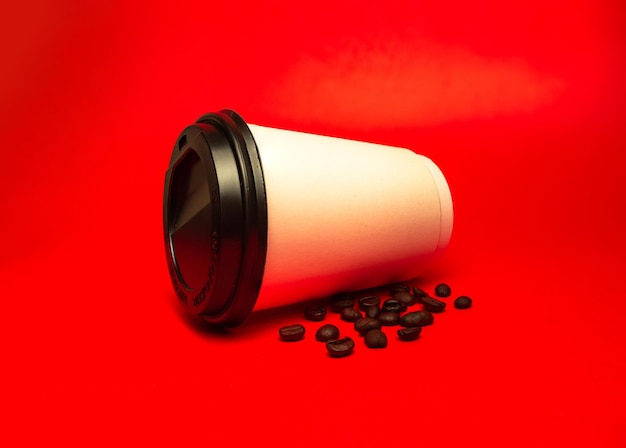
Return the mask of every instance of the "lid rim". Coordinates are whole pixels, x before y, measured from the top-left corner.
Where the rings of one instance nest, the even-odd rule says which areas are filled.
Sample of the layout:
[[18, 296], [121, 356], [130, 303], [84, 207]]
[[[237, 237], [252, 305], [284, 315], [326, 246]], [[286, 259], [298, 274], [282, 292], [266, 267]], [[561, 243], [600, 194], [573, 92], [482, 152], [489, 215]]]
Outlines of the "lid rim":
[[[167, 261], [171, 280], [179, 300], [187, 310], [210, 322], [226, 326], [235, 326], [243, 322], [253, 309], [261, 287], [267, 251], [267, 204], [262, 166], [257, 146], [250, 130], [244, 120], [233, 110], [223, 110], [219, 112], [202, 115], [195, 124], [185, 129], [181, 134], [174, 148], [170, 166], [166, 174], [163, 213]], [[210, 254], [199, 254], [199, 256], [211, 257], [207, 279], [201, 287], [193, 290], [186, 289], [177, 271], [170, 226], [169, 206], [173, 171], [177, 161], [183, 156], [178, 153], [190, 143], [185, 134], [191, 128], [198, 129], [206, 144], [193, 148], [203, 161], [221, 165], [206, 170], [207, 182], [216, 185], [216, 190], [210, 190], [214, 222], [210, 231], [211, 245]], [[231, 156], [217, 161], [213, 155], [225, 150]], [[221, 230], [229, 231], [233, 223], [237, 223], [237, 231], [227, 237]], [[207, 294], [200, 300], [196, 300], [201, 293]], [[195, 296], [195, 300], [188, 300], [189, 296]]]

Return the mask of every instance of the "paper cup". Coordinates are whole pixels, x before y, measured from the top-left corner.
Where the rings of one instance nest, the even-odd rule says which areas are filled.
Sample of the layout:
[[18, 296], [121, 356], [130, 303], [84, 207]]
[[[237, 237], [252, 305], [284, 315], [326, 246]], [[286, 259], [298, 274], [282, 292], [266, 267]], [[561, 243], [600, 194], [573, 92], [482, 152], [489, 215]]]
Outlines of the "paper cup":
[[255, 309], [266, 309], [344, 291], [356, 290], [414, 278], [431, 258], [446, 248], [452, 232], [453, 212], [450, 191], [442, 173], [430, 159], [405, 149], [246, 124], [233, 110], [205, 115], [182, 132], [174, 148], [165, 181], [163, 220], [167, 262], [172, 283], [179, 301], [191, 312], [209, 321], [226, 325], [238, 325]]

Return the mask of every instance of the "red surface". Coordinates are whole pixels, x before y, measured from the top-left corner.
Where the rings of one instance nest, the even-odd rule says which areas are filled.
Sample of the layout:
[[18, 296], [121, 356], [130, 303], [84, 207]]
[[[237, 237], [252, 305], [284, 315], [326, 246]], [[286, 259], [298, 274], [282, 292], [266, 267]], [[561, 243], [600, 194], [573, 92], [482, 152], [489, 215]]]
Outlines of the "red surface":
[[[184, 445], [351, 446], [626, 446], [626, 354], [624, 262], [626, 120], [624, 7], [620, 1], [532, 2], [333, 2], [322, 0], [303, 5], [284, 1], [257, 4], [160, 2], [45, 2], [4, 4], [0, 19], [0, 135], [2, 152], [0, 248], [1, 303], [0, 446]], [[180, 130], [202, 113], [233, 107], [250, 122], [408, 147], [432, 158], [447, 175], [455, 200], [456, 223], [450, 248], [419, 283], [429, 288], [443, 279], [476, 301], [468, 311], [448, 310], [414, 343], [400, 344], [393, 336], [387, 350], [370, 351], [358, 339], [356, 352], [347, 359], [330, 359], [312, 337], [317, 324], [307, 324], [307, 339], [292, 345], [277, 341], [277, 327], [300, 320], [301, 307], [256, 315], [231, 332], [216, 332], [182, 317], [169, 283], [161, 239], [162, 183], [171, 148]]]

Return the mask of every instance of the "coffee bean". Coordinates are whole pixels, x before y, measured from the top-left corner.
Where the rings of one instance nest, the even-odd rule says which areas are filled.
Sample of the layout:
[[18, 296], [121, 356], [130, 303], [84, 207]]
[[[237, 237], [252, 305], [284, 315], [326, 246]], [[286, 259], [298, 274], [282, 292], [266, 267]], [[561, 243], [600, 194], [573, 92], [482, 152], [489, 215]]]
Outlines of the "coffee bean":
[[394, 298], [391, 298], [384, 301], [382, 307], [382, 311], [386, 311], [399, 313], [405, 311], [406, 309], [406, 305], [405, 305], [400, 301]]
[[310, 307], [306, 307], [304, 311], [304, 317], [311, 321], [323, 321], [326, 315], [326, 308], [321, 306], [312, 306]]
[[297, 341], [303, 339], [305, 332], [305, 328], [300, 324], [296, 324], [294, 325], [286, 326], [279, 328], [279, 335], [281, 340], [286, 341]]
[[376, 307], [380, 305], [380, 301], [379, 297], [375, 296], [367, 296], [360, 299], [359, 298], [358, 305], [359, 309], [363, 311], [367, 311], [367, 309], [373, 306], [377, 306]]
[[451, 290], [450, 286], [444, 283], [440, 283], [442, 284], [438, 284], [435, 288], [435, 294], [439, 297], [444, 297], [442, 298], [449, 297], [451, 294]]
[[412, 306], [417, 303], [417, 300], [415, 296], [408, 292], [397, 292], [393, 294], [392, 298], [399, 301], [403, 304], [406, 310], [406, 307]]
[[421, 333], [422, 329], [422, 327], [410, 327], [412, 328], [407, 328], [399, 329], [397, 332], [399, 339], [405, 341], [411, 341], [417, 339]]
[[340, 333], [339, 328], [331, 324], [327, 324], [320, 327], [317, 331], [315, 336], [317, 341], [324, 342], [331, 340], [335, 340], [339, 338]]
[[354, 329], [363, 337], [368, 331], [376, 329], [381, 329], [381, 322], [375, 319], [371, 318], [364, 318], [355, 322]]
[[419, 302], [424, 297], [428, 297], [428, 294], [424, 291], [421, 289], [417, 287], [413, 287], [412, 290], [413, 294]]
[[454, 302], [454, 304], [455, 308], [460, 309], [466, 309], [472, 306], [472, 300], [470, 297], [466, 296], [459, 296]]
[[409, 292], [410, 290], [409, 286], [402, 284], [395, 284], [397, 285], [393, 285], [390, 289], [390, 292], [393, 294], [397, 292]]
[[404, 314], [400, 319], [400, 324], [405, 327], [419, 327], [423, 326], [430, 325], [434, 322], [434, 317], [430, 312], [426, 311], [416, 311]]
[[434, 298], [430, 297], [422, 298], [421, 303], [423, 304], [423, 308], [427, 311], [438, 313], [439, 312], [443, 312], [446, 306], [446, 303]]
[[348, 298], [353, 298], [353, 294], [349, 292], [339, 292], [341, 293], [334, 294], [331, 298], [332, 301], [345, 299]]
[[343, 294], [335, 295], [331, 300], [331, 308], [333, 312], [340, 313], [343, 309], [348, 308], [354, 308], [354, 299], [352, 295], [345, 293]]
[[353, 340], [349, 336], [341, 339], [328, 341], [326, 343], [326, 347], [328, 352], [330, 356], [335, 357], [343, 357], [348, 355], [352, 353], [355, 345]]
[[376, 319], [379, 314], [380, 314], [381, 310], [378, 306], [371, 306], [373, 307], [369, 307], [365, 312], [366, 317]]
[[399, 324], [400, 318], [400, 314], [396, 312], [388, 311], [383, 311], [377, 316], [377, 320], [384, 326], [394, 326]]
[[385, 348], [387, 345], [387, 338], [384, 332], [380, 330], [370, 330], [365, 336], [364, 341], [366, 346], [370, 348]]
[[345, 321], [350, 322], [355, 322], [358, 320], [363, 318], [362, 314], [358, 310], [351, 308], [344, 308], [341, 313], [340, 318]]

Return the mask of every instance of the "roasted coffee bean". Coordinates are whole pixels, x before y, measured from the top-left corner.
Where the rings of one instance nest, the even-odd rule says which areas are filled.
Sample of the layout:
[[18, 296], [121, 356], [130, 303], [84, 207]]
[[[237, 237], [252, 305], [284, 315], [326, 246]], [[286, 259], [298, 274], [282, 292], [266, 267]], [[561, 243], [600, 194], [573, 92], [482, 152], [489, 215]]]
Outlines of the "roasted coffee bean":
[[445, 311], [446, 303], [434, 298], [430, 297], [424, 297], [421, 301], [425, 310], [436, 313]]
[[305, 333], [305, 329], [303, 325], [299, 324], [294, 325], [286, 326], [279, 328], [279, 335], [281, 340], [286, 341], [297, 341], [303, 339]]
[[341, 357], [346, 356], [352, 353], [355, 345], [353, 340], [349, 336], [341, 339], [335, 340], [331, 340], [326, 342], [326, 347], [328, 352], [330, 356], [335, 357]]
[[430, 325], [434, 322], [434, 317], [430, 312], [426, 311], [416, 311], [404, 314], [400, 319], [400, 325], [407, 327], [419, 327], [423, 326]]
[[358, 320], [363, 318], [363, 315], [358, 310], [351, 308], [344, 308], [341, 313], [340, 318], [345, 321], [350, 322], [355, 322]]
[[311, 306], [305, 308], [304, 313], [305, 318], [311, 321], [321, 321], [325, 319], [326, 313], [326, 308], [322, 306]]
[[417, 339], [421, 333], [422, 329], [422, 327], [410, 327], [412, 328], [407, 328], [399, 329], [397, 332], [399, 339], [405, 341], [411, 341]]
[[340, 313], [343, 309], [348, 308], [354, 308], [354, 299], [352, 295], [346, 294], [340, 294], [333, 297], [331, 301], [331, 308], [333, 312]]
[[397, 292], [408, 292], [410, 291], [410, 287], [406, 285], [402, 284], [397, 284], [395, 285], [394, 285], [390, 288], [390, 292], [393, 294]]
[[418, 301], [422, 301], [420, 300], [424, 297], [428, 297], [428, 294], [424, 291], [421, 289], [417, 287], [413, 287], [412, 290], [413, 294]]
[[364, 340], [366, 346], [370, 348], [385, 348], [387, 345], [387, 338], [384, 332], [380, 330], [371, 330], [365, 335]]
[[366, 317], [376, 319], [379, 314], [380, 314], [381, 310], [378, 306], [371, 306], [373, 307], [369, 307], [365, 312]]
[[408, 292], [397, 292], [392, 295], [393, 299], [400, 301], [404, 306], [404, 308], [415, 305], [417, 302], [417, 300], [415, 296]]
[[454, 302], [454, 304], [455, 308], [460, 309], [464, 309], [468, 308], [472, 306], [472, 300], [470, 297], [466, 296], [459, 296]]
[[382, 307], [382, 311], [386, 311], [399, 313], [405, 311], [406, 309], [406, 305], [404, 305], [401, 301], [394, 298], [391, 298], [384, 301]]
[[320, 327], [317, 331], [315, 336], [317, 341], [324, 342], [331, 340], [335, 340], [339, 338], [340, 333], [339, 328], [331, 324], [327, 324]]
[[331, 300], [341, 300], [347, 298], [353, 298], [353, 294], [349, 292], [339, 292], [341, 293], [334, 294], [331, 298]]
[[379, 297], [375, 296], [367, 296], [360, 299], [359, 298], [358, 305], [359, 309], [363, 311], [367, 311], [367, 309], [373, 306], [374, 306], [378, 307], [380, 305], [380, 301]]
[[388, 311], [383, 311], [377, 316], [377, 320], [384, 326], [394, 326], [399, 324], [400, 318], [400, 314], [396, 312]]
[[375, 319], [366, 317], [355, 322], [354, 329], [363, 337], [368, 331], [376, 329], [381, 329], [381, 322]]
[[443, 298], [448, 297], [451, 295], [451, 290], [450, 286], [444, 283], [440, 283], [442, 284], [438, 284], [435, 288], [435, 295], [436, 295]]

